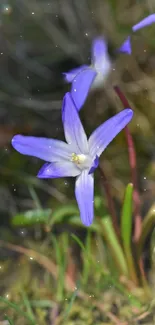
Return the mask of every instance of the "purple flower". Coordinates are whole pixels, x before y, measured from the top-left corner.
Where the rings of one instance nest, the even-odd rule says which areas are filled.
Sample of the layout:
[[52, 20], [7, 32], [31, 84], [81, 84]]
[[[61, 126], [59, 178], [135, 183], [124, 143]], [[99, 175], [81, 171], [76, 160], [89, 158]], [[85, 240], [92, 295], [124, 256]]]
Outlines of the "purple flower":
[[[152, 14], [142, 20], [138, 23], [136, 24], [132, 27], [132, 31], [135, 32], [141, 29], [154, 23], [155, 23], [155, 14]], [[123, 43], [119, 49], [119, 52], [121, 52], [125, 53], [130, 54], [132, 53], [131, 42], [131, 36], [128, 36], [126, 40]]]
[[71, 93], [74, 102], [78, 110], [80, 110], [86, 99], [89, 91], [90, 87], [97, 88], [105, 82], [107, 77], [108, 76], [112, 66], [108, 52], [107, 48], [107, 44], [105, 40], [103, 38], [99, 37], [94, 40], [94, 41], [92, 45], [92, 62], [91, 66], [86, 65], [82, 65], [82, 66], [65, 73], [64, 72], [65, 80], [68, 82], [72, 82]]
[[79, 115], [75, 107], [72, 99], [70, 93], [67, 93], [64, 97], [63, 102], [62, 115], [65, 137], [67, 143], [55, 139], [39, 138], [29, 136], [15, 135], [12, 140], [12, 144], [15, 149], [22, 154], [34, 156], [47, 161], [38, 173], [38, 178], [76, 177], [75, 190], [75, 194], [79, 208], [82, 222], [84, 225], [88, 226], [92, 223], [94, 215], [94, 181], [93, 172], [98, 167], [99, 161], [99, 157], [108, 145], [115, 137], [130, 121], [133, 115], [133, 111], [130, 109], [125, 109], [108, 120], [100, 126], [93, 132], [88, 140], [79, 117]]
[[[80, 110], [84, 103], [87, 97], [89, 91], [91, 87], [94, 88], [98, 88], [104, 84], [112, 68], [112, 64], [109, 56], [107, 48], [107, 44], [104, 38], [98, 37], [93, 41], [92, 48], [92, 61], [91, 66], [86, 65], [82, 65], [82, 66], [65, 73], [64, 74], [66, 82], [72, 82], [71, 93], [74, 102], [78, 110]], [[132, 27], [132, 31], [134, 32], [138, 30], [155, 22], [155, 14], [152, 14], [147, 17]], [[131, 54], [132, 51], [131, 46], [131, 36], [128, 36], [127, 38], [116, 52], [121, 52]]]

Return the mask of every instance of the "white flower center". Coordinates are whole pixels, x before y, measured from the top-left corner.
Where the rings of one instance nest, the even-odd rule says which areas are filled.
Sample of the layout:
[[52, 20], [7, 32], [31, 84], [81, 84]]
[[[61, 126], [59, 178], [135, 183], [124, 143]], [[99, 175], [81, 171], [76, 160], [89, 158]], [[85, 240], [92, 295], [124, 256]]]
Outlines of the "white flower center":
[[77, 155], [76, 153], [72, 153], [71, 157], [71, 161], [73, 162], [81, 169], [89, 168], [91, 164], [91, 160], [89, 156], [83, 154], [79, 154]]

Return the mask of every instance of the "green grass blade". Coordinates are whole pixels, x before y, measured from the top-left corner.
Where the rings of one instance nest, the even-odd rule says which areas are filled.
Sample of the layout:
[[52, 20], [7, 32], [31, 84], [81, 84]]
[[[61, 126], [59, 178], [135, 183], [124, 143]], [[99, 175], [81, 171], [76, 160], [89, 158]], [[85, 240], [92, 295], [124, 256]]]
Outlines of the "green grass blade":
[[77, 296], [79, 288], [77, 286], [77, 288], [73, 293], [70, 300], [69, 304], [65, 313], [64, 318], [66, 320], [68, 318], [70, 311]]
[[56, 263], [58, 267], [58, 271], [57, 288], [57, 298], [60, 302], [61, 301], [63, 300], [64, 284], [64, 277], [65, 269], [63, 256], [63, 252], [58, 241], [55, 236], [52, 236], [52, 241], [53, 243], [56, 256]]
[[29, 191], [32, 198], [35, 203], [37, 209], [40, 210], [42, 209], [42, 207], [39, 199], [36, 193], [36, 191], [35, 191], [33, 186], [28, 186]]
[[145, 241], [148, 235], [155, 225], [155, 204], [152, 205], [152, 206], [145, 217], [142, 224], [142, 229], [140, 237], [138, 242], [137, 243], [137, 249], [138, 257], [140, 257], [144, 246]]
[[123, 275], [128, 276], [128, 270], [126, 262], [123, 251], [117, 238], [110, 216], [106, 216], [108, 217], [104, 217], [101, 221], [102, 232], [108, 247], [114, 260], [120, 274]]
[[133, 187], [133, 183], [132, 185], [131, 183], [127, 185], [125, 192], [124, 202], [123, 202], [121, 218], [121, 235], [124, 247], [130, 247], [131, 243], [132, 222], [132, 203]]
[[5, 320], [7, 320], [9, 324], [10, 325], [14, 325], [14, 323], [12, 319], [6, 315], [5, 318]]
[[71, 236], [77, 243], [81, 248], [84, 252], [85, 251], [85, 247], [81, 240], [78, 238], [79, 237], [74, 234], [71, 234]]
[[125, 193], [124, 200], [122, 208], [121, 221], [121, 236], [123, 244], [123, 246], [126, 258], [129, 271], [130, 277], [134, 283], [138, 284], [138, 281], [136, 273], [135, 268], [134, 262], [131, 249], [132, 231], [132, 214], [133, 194], [133, 184], [129, 183], [126, 188]]
[[31, 304], [25, 292], [23, 291], [21, 291], [21, 293], [23, 300], [25, 306], [27, 311], [27, 315], [33, 320], [35, 321], [35, 317], [31, 307]]
[[85, 286], [88, 282], [89, 276], [91, 270], [91, 266], [92, 264], [90, 260], [91, 252], [91, 233], [88, 229], [86, 240], [84, 255], [83, 261], [83, 265], [82, 280], [82, 281]]
[[83, 264], [82, 281], [83, 285], [87, 285], [89, 278], [88, 280], [89, 275], [91, 272], [96, 270], [97, 274], [98, 273], [100, 269], [100, 272], [103, 276], [104, 272], [103, 269], [100, 268], [100, 266], [96, 261], [91, 253], [91, 238], [92, 230], [93, 229], [89, 228], [88, 233], [86, 239], [86, 244], [84, 245], [80, 239], [74, 234], [71, 234], [71, 237], [74, 239], [81, 249], [83, 256]]
[[10, 308], [14, 309], [17, 313], [18, 314], [24, 317], [28, 320], [30, 325], [36, 325], [36, 323], [26, 312], [22, 311], [20, 307], [16, 304], [11, 302], [7, 299], [0, 296], [0, 302], [2, 302], [9, 306]]

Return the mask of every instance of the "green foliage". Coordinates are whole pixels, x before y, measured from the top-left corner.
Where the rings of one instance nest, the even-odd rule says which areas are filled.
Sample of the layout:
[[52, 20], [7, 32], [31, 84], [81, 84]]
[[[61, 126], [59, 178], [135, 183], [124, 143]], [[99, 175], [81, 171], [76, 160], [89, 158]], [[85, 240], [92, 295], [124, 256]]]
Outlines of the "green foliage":
[[33, 209], [35, 210], [31, 210], [21, 213], [20, 213], [16, 215], [12, 218], [11, 222], [13, 226], [24, 226], [22, 227], [29, 226], [39, 224], [47, 224], [52, 213], [52, 210], [50, 209]]
[[17, 313], [17, 315], [21, 315], [22, 316], [28, 320], [30, 325], [36, 325], [36, 323], [33, 318], [29, 316], [29, 314], [25, 312], [20, 308], [18, 304], [10, 302], [9, 300], [4, 298], [0, 296], [0, 302], [4, 304], [3, 305], [1, 304], [0, 308], [2, 308], [2, 306], [6, 305], [10, 308], [14, 309]]
[[12, 319], [10, 317], [6, 316], [5, 316], [5, 320], [7, 320], [9, 324], [10, 325], [14, 325], [14, 323]]
[[123, 247], [127, 262], [130, 276], [134, 283], [138, 284], [138, 281], [135, 268], [134, 261], [132, 254], [131, 244], [132, 242], [132, 219], [133, 211], [132, 213], [133, 197], [132, 199], [133, 193], [133, 184], [128, 184], [126, 188], [124, 200], [122, 208], [121, 221], [121, 236], [123, 244]]
[[109, 217], [105, 217], [102, 219], [101, 226], [103, 231], [103, 235], [106, 241], [108, 247], [112, 255], [113, 259], [114, 259], [119, 272], [122, 274], [127, 276], [128, 274], [128, 270], [123, 251], [117, 237], [113, 227], [111, 218]]
[[[62, 206], [56, 209], [53, 213], [51, 218], [49, 222], [49, 226], [52, 227], [53, 225], [58, 223], [59, 225], [62, 221], [63, 223], [66, 219], [67, 218], [78, 213], [78, 210], [76, 206], [74, 205], [65, 205], [63, 206], [62, 204]], [[68, 223], [68, 220], [67, 221]]]
[[56, 262], [57, 267], [58, 265], [58, 274], [57, 285], [57, 289], [56, 296], [58, 301], [62, 301], [64, 298], [64, 289], [65, 275], [67, 263], [67, 254], [69, 247], [68, 239], [68, 235], [64, 233], [61, 237], [61, 240], [59, 240], [55, 237], [57, 236], [52, 235], [51, 240], [52, 238], [53, 248], [55, 252]]
[[122, 208], [121, 221], [121, 235], [123, 243], [124, 249], [130, 249], [131, 244], [132, 228], [132, 202], [133, 188], [133, 184], [128, 184], [126, 188], [124, 200]]
[[150, 232], [154, 229], [155, 225], [155, 204], [153, 204], [151, 208], [149, 210], [143, 221], [142, 225], [142, 229], [140, 237], [138, 242], [137, 245], [138, 256], [140, 256], [142, 252], [145, 242]]

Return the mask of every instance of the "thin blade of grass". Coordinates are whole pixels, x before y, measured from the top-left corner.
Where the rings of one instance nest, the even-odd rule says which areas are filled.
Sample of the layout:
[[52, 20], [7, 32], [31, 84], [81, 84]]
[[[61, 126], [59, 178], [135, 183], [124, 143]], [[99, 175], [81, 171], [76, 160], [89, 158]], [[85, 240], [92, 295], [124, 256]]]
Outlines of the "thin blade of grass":
[[71, 237], [76, 241], [83, 251], [85, 251], [86, 250], [84, 245], [80, 239], [78, 238], [79, 237], [74, 234], [71, 234]]
[[138, 279], [136, 273], [134, 262], [132, 254], [131, 246], [131, 242], [132, 238], [131, 239], [132, 233], [132, 214], [133, 194], [133, 184], [131, 183], [129, 183], [126, 188], [125, 193], [122, 209], [121, 220], [121, 236], [123, 244], [123, 247], [127, 263], [131, 280], [137, 285], [138, 283]]
[[67, 309], [65, 313], [64, 318], [66, 320], [68, 318], [70, 311], [77, 296], [78, 292], [78, 286], [73, 293], [70, 300], [69, 305], [68, 304]]
[[126, 262], [123, 251], [121, 247], [117, 238], [117, 236], [113, 227], [113, 225], [110, 216], [107, 216], [102, 219], [100, 223], [102, 228], [102, 232], [105, 240], [117, 267], [120, 274], [123, 275], [128, 276], [128, 270]]
[[24, 317], [29, 321], [31, 325], [36, 325], [36, 323], [28, 314], [21, 310], [19, 306], [16, 304], [11, 302], [7, 299], [0, 296], [0, 302], [2, 302], [9, 306], [9, 307], [13, 309], [20, 315]]
[[124, 200], [122, 208], [121, 221], [121, 235], [123, 243], [123, 245], [126, 249], [126, 247], [130, 247], [131, 243], [132, 222], [132, 202], [133, 188], [133, 184], [129, 183], [126, 188], [125, 193]]
[[6, 315], [4, 319], [8, 321], [9, 325], [14, 325], [14, 323], [12, 319], [8, 316]]
[[29, 185], [28, 187], [30, 194], [32, 198], [35, 203], [36, 207], [38, 210], [42, 210], [42, 207], [39, 199], [34, 188], [34, 187]]
[[86, 238], [86, 242], [84, 255], [83, 262], [84, 260], [83, 264], [83, 268], [82, 279], [84, 285], [86, 285], [88, 282], [90, 272], [91, 268], [91, 264], [90, 264], [91, 262], [89, 256], [91, 256], [91, 233], [88, 229], [87, 237]]
[[52, 240], [54, 247], [56, 255], [56, 263], [58, 267], [58, 271], [57, 288], [57, 297], [58, 301], [62, 301], [63, 300], [64, 284], [65, 268], [63, 256], [64, 255], [61, 248], [59, 243], [55, 236], [52, 236]]
[[35, 321], [35, 317], [31, 307], [31, 304], [25, 292], [23, 291], [21, 291], [22, 299], [23, 297], [23, 302], [26, 308], [27, 312], [27, 313], [31, 319]]
[[155, 204], [152, 205], [152, 206], [145, 217], [142, 224], [142, 231], [139, 239], [137, 243], [137, 251], [138, 257], [140, 257], [144, 246], [145, 241], [150, 232], [153, 228], [155, 225]]

